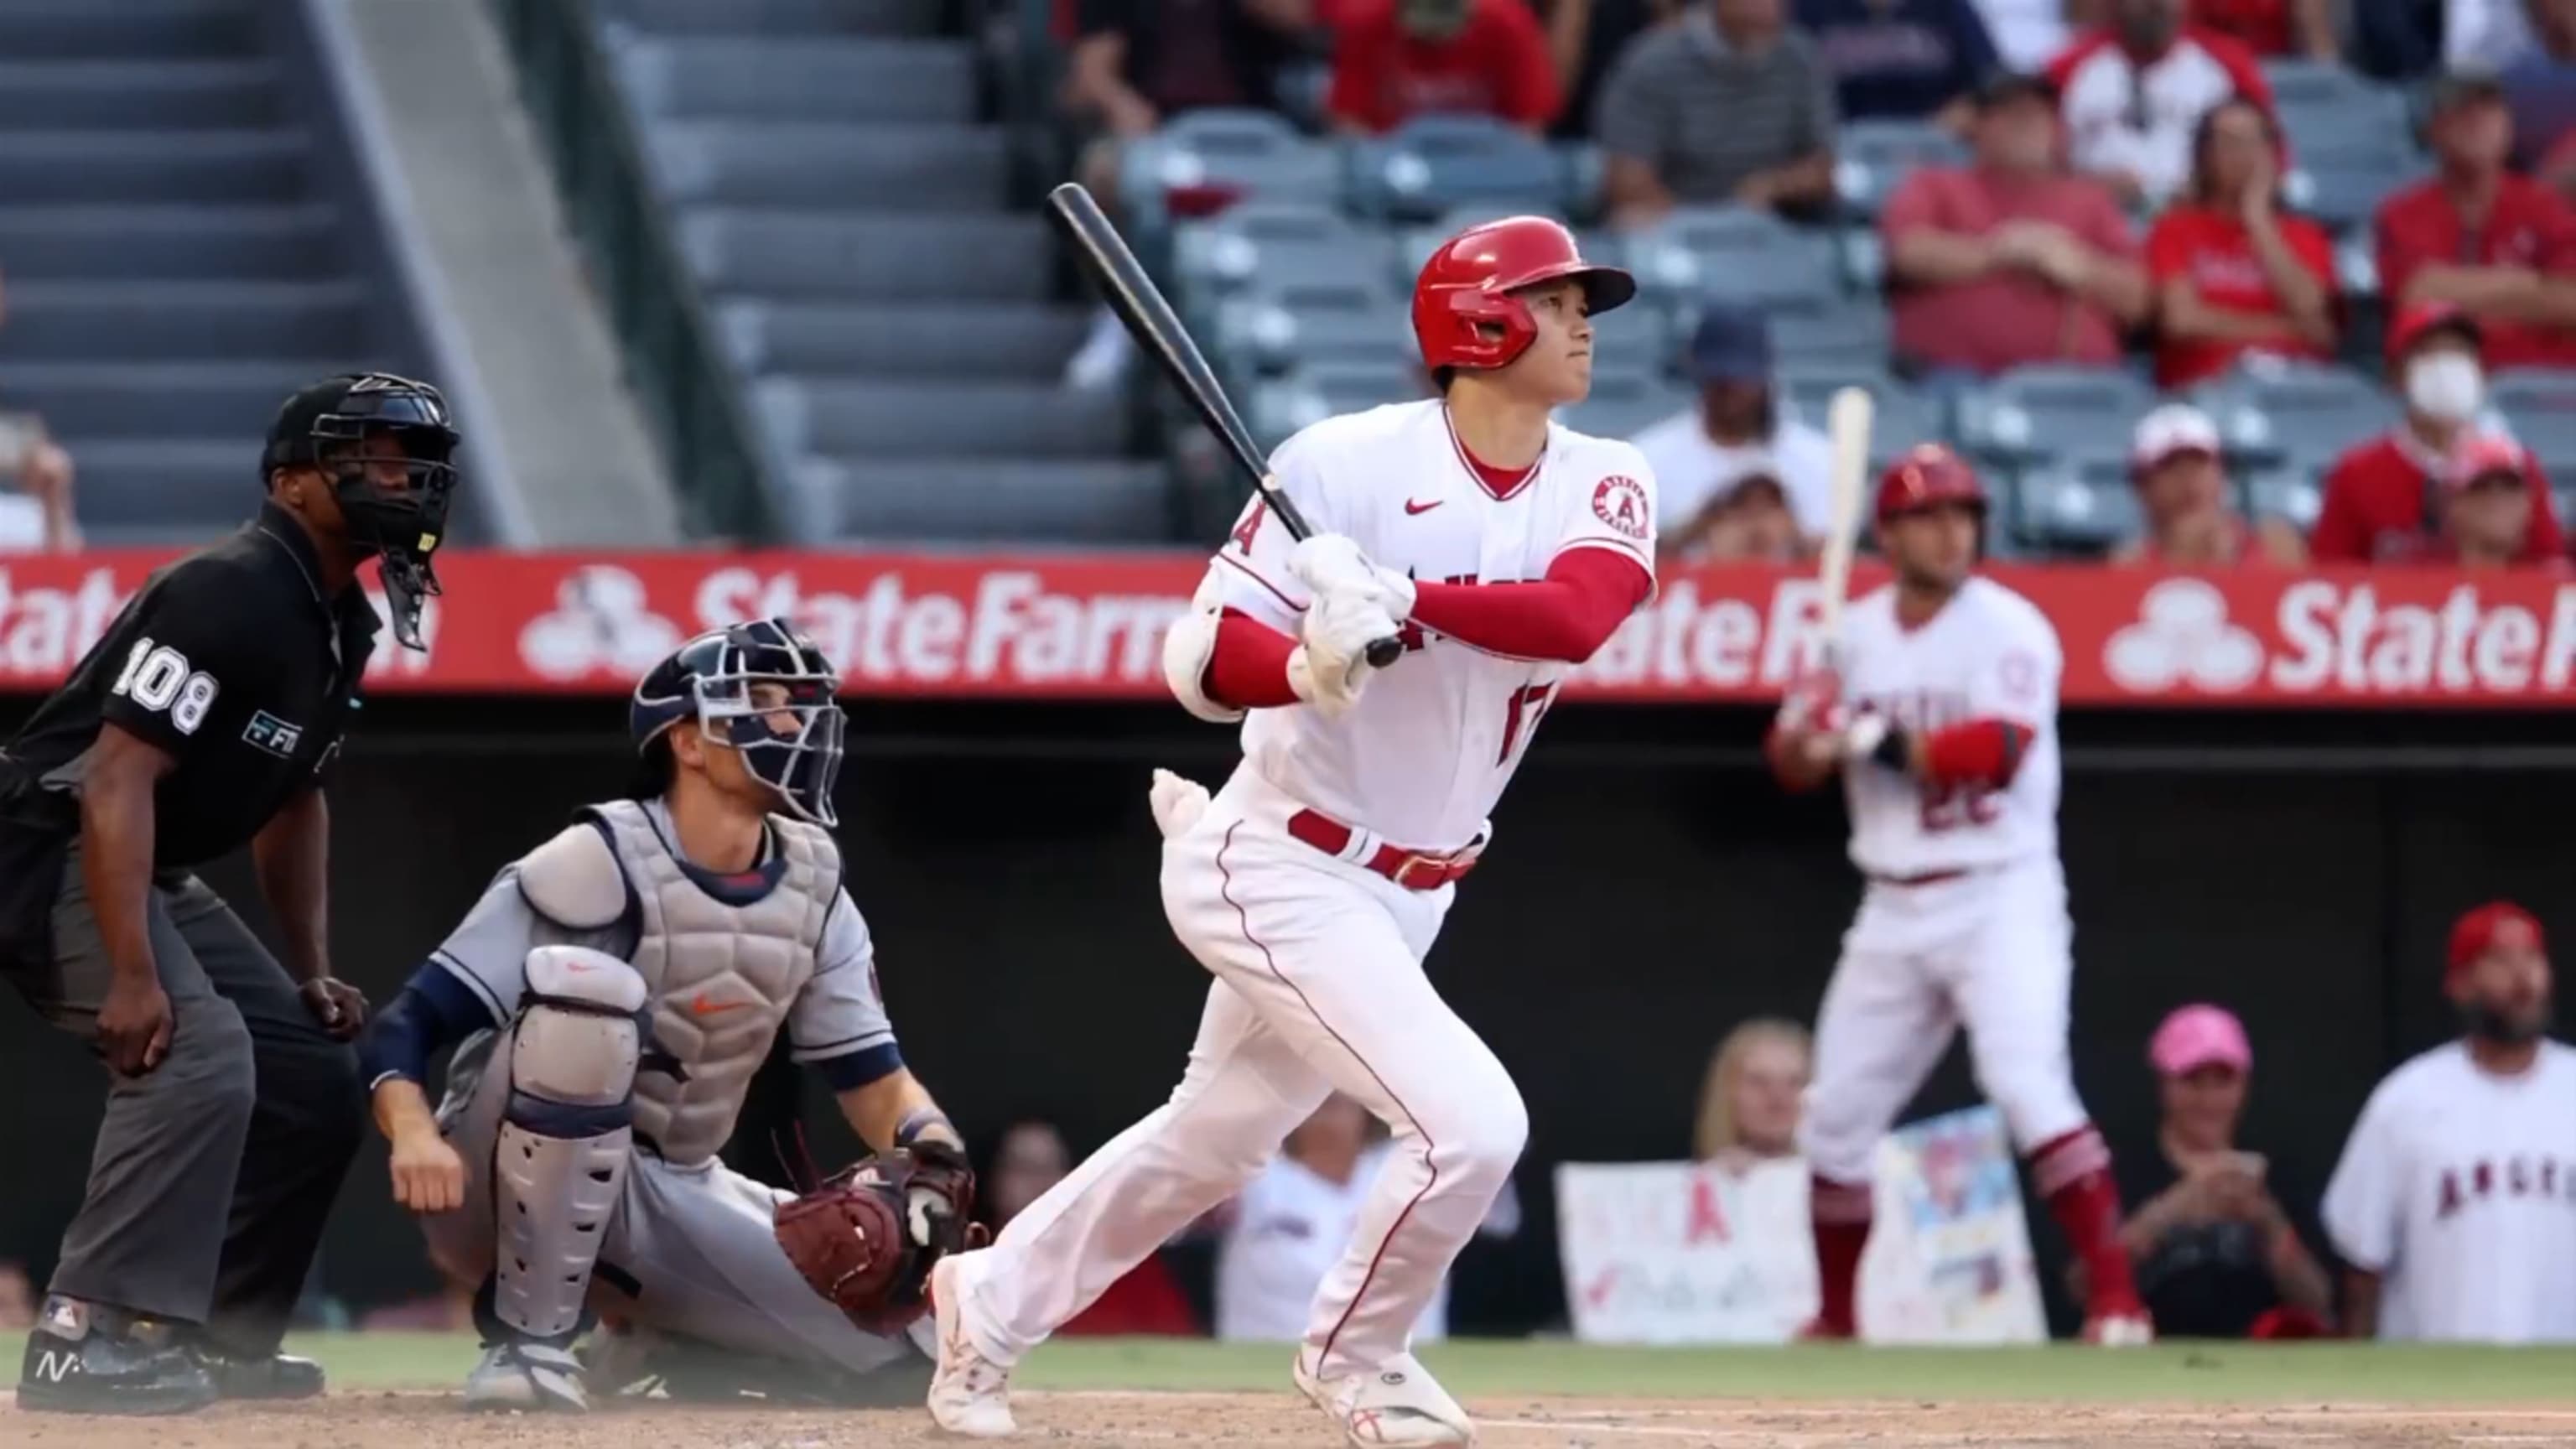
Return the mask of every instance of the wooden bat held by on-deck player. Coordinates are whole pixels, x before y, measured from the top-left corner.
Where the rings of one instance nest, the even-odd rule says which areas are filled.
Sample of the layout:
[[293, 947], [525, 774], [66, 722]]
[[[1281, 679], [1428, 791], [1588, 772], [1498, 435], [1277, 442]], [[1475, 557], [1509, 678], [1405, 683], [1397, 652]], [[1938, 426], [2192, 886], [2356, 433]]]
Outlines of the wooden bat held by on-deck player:
[[[1143, 267], [1084, 186], [1068, 182], [1049, 194], [1046, 211], [1068, 239], [1123, 325], [1209, 428], [1293, 538], [1303, 542], [1313, 531], [1266, 467], [1263, 456], [1199, 349]], [[1394, 664], [1403, 652], [1400, 640], [1390, 637], [1373, 641], [1366, 650], [1367, 662], [1380, 669]]]
[[1822, 545], [1818, 574], [1819, 606], [1818, 627], [1825, 644], [1827, 662], [1831, 664], [1840, 621], [1846, 602], [1850, 569], [1856, 549], [1867, 476], [1874, 408], [1873, 396], [1861, 388], [1849, 387], [1837, 391], [1830, 401], [1828, 421], [1831, 455], [1829, 531]]

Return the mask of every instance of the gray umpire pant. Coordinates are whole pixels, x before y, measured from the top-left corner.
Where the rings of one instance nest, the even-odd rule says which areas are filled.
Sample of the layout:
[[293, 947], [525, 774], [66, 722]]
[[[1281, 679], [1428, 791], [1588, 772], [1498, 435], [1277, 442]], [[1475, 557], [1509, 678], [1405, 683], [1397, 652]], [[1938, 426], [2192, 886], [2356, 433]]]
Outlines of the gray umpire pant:
[[[174, 1017], [170, 1049], [156, 1069], [134, 1078], [113, 1074], [82, 1205], [66, 1233], [49, 1291], [162, 1319], [205, 1326], [223, 1344], [249, 1354], [274, 1350], [309, 1271], [330, 1206], [363, 1132], [364, 1110], [354, 1049], [330, 1038], [303, 1003], [291, 978], [217, 895], [190, 872], [157, 875], [148, 908], [150, 945]], [[52, 909], [52, 960], [0, 964], [47, 1021], [91, 1044], [112, 974], [73, 847]]]

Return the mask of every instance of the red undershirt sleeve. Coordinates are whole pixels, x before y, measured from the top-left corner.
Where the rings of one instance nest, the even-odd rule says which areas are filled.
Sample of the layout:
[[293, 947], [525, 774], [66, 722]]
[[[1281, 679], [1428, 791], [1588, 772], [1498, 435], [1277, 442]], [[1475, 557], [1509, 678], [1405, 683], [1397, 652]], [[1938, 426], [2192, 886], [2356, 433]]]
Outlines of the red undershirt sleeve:
[[1228, 709], [1283, 707], [1300, 702], [1287, 680], [1287, 662], [1296, 645], [1290, 637], [1236, 609], [1223, 609], [1202, 684], [1211, 700]]
[[1588, 660], [1652, 592], [1654, 579], [1640, 562], [1623, 554], [1602, 548], [1575, 548], [1558, 555], [1543, 581], [1499, 584], [1418, 583], [1411, 621], [1482, 650], [1518, 658], [1579, 664]]
[[2035, 735], [2027, 725], [1997, 718], [1972, 719], [1937, 730], [1924, 740], [1924, 769], [1932, 784], [1975, 784], [2000, 789], [2010, 785]]

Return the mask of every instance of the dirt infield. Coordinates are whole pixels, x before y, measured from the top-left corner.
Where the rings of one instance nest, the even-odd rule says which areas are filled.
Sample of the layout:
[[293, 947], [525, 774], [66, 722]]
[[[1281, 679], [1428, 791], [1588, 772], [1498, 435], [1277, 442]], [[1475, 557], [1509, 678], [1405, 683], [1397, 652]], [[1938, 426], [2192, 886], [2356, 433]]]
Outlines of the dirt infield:
[[[2576, 1446], [2576, 1408], [2321, 1407], [2000, 1403], [1968, 1404], [1733, 1400], [1696, 1402], [1492, 1397], [1475, 1403], [1486, 1449], [1812, 1449], [1853, 1444], [1874, 1449], [1925, 1449], [2001, 1445], [2079, 1449], [2199, 1449], [2203, 1446]], [[830, 1449], [960, 1443], [935, 1432], [920, 1413], [683, 1408], [645, 1402], [618, 1404], [585, 1419], [467, 1416], [452, 1394], [355, 1392], [292, 1408], [225, 1406], [200, 1416], [159, 1422], [73, 1419], [0, 1409], [0, 1444], [38, 1449], [634, 1449], [640, 1441], [708, 1449]], [[1020, 1401], [1021, 1440], [1055, 1449], [1168, 1444], [1225, 1444], [1277, 1449], [1331, 1449], [1337, 1440], [1317, 1413], [1287, 1394], [1054, 1393], [1024, 1395]]]

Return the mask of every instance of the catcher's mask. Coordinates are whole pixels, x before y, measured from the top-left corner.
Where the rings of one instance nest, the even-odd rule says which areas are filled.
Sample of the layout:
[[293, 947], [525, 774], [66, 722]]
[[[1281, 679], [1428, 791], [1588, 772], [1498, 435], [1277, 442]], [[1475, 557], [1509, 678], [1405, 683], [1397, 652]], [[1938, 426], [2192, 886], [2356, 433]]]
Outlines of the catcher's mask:
[[[344, 374], [308, 386], [286, 400], [272, 426], [262, 461], [263, 481], [279, 468], [313, 467], [327, 480], [343, 519], [349, 544], [378, 558], [397, 640], [411, 649], [425, 649], [419, 626], [425, 598], [441, 592], [429, 559], [441, 540], [456, 478], [452, 457], [459, 440], [441, 393], [428, 384], [386, 373]], [[403, 481], [399, 488], [386, 486], [386, 465], [400, 465]]]
[[838, 824], [832, 796], [842, 760], [845, 717], [835, 698], [839, 677], [810, 638], [783, 617], [736, 624], [695, 637], [647, 673], [635, 689], [630, 708], [630, 728], [638, 750], [650, 760], [671, 727], [684, 720], [696, 721], [708, 741], [738, 751], [748, 772], [766, 786], [790, 815], [827, 827]]

